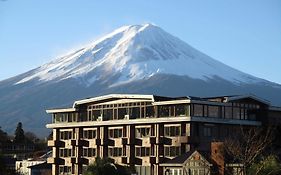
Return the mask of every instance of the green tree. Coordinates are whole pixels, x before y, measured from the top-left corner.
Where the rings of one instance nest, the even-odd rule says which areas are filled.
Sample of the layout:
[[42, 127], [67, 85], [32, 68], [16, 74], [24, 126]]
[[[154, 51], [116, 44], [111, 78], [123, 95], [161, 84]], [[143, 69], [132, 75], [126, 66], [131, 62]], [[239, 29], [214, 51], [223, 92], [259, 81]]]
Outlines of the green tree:
[[277, 156], [273, 155], [269, 155], [267, 156], [262, 156], [260, 157], [258, 162], [253, 164], [252, 165], [249, 169], [248, 168], [247, 174], [252, 175], [279, 175], [281, 172], [281, 164]]
[[25, 141], [25, 137], [23, 127], [22, 129], [22, 124], [20, 121], [17, 125], [17, 127], [15, 131], [15, 135], [14, 142], [19, 143], [21, 143]]
[[104, 159], [100, 159], [102, 158], [97, 157], [95, 162], [87, 167], [86, 172], [85, 171], [84, 175], [127, 175], [131, 174], [128, 172], [130, 172], [128, 168], [117, 164], [114, 164], [113, 162], [106, 158]]
[[238, 163], [243, 165], [240, 170], [239, 174], [257, 174], [257, 172], [254, 173], [253, 168], [251, 172], [251, 173], [247, 172], [253, 165], [261, 163], [260, 162], [260, 158], [264, 156], [265, 157], [270, 152], [275, 130], [273, 127], [262, 127], [244, 128], [240, 127], [240, 132], [235, 132], [228, 138], [224, 141], [224, 149], [229, 159], [229, 163]]

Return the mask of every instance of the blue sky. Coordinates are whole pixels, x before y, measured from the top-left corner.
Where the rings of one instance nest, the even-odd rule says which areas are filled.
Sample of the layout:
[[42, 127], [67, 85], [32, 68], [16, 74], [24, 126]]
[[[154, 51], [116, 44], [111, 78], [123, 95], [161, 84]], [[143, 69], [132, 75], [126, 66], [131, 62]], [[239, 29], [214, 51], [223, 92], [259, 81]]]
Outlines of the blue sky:
[[86, 44], [118, 27], [131, 24], [154, 23], [170, 33], [178, 37], [197, 49], [222, 62], [247, 73], [281, 84], [281, 0], [196, 0], [192, 1], [182, 0], [175, 1], [155, 0], [151, 1], [129, 0], [112, 1], [106, 0], [101, 1], [95, 0], [48, 0], [44, 1], [32, 0], [0, 0], [0, 81], [37, 67], [53, 59], [57, 56]]

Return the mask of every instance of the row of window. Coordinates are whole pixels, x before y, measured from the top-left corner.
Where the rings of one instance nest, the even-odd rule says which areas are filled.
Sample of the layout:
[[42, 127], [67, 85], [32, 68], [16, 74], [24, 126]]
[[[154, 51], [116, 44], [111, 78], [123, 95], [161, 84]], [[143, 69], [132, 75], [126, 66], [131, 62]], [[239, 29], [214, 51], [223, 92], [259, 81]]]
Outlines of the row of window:
[[158, 117], [168, 117], [185, 116], [189, 116], [189, 105], [165, 105], [163, 106], [158, 106]]
[[[177, 136], [185, 135], [185, 133], [181, 133], [181, 127], [179, 126], [165, 126], [164, 129], [164, 136], [172, 137]], [[136, 128], [135, 130], [135, 134], [136, 138], [142, 138], [147, 137], [154, 136], [154, 134], [151, 129], [150, 127], [142, 127], [140, 128]], [[111, 138], [119, 138], [123, 137], [123, 129], [121, 128], [117, 128], [115, 129], [109, 129], [108, 132], [108, 137]], [[93, 130], [84, 130], [83, 133], [83, 138], [86, 139], [93, 139], [97, 138], [97, 130], [95, 129]], [[61, 131], [60, 134], [60, 139], [63, 140], [67, 140], [74, 139], [73, 132], [71, 131]]]
[[[154, 156], [154, 148], [152, 147], [136, 147], [135, 150], [135, 154], [137, 157], [141, 157]], [[164, 149], [164, 155], [168, 157], [175, 157], [180, 155], [181, 151], [181, 147], [179, 146], [165, 146]], [[119, 157], [127, 154], [124, 152], [122, 147], [109, 147], [108, 150], [108, 156], [113, 157]], [[74, 149], [62, 148], [60, 148], [59, 151], [59, 156], [62, 157], [73, 157], [75, 156], [75, 152]], [[96, 148], [83, 148], [83, 153], [81, 154], [85, 157], [93, 157], [97, 156]]]
[[76, 122], [78, 121], [77, 114], [78, 113], [57, 113], [53, 115], [53, 122], [55, 123], [70, 122]]
[[246, 106], [248, 107], [242, 106], [218, 106], [206, 105], [198, 104], [194, 104], [192, 105], [191, 106], [191, 116], [205, 117], [222, 118], [230, 119], [249, 120], [255, 120], [256, 118], [256, 111], [255, 104], [253, 107], [248, 105]]
[[144, 106], [138, 106], [142, 103], [128, 103], [130, 104], [108, 105], [102, 105], [92, 106], [88, 107], [88, 113], [80, 113], [78, 118], [78, 113], [58, 113], [54, 114], [53, 123], [66, 122], [90, 121], [105, 120], [110, 120], [133, 119], [141, 118], [164, 117], [191, 116], [227, 118], [231, 119], [254, 120], [256, 119], [255, 111], [261, 107], [259, 105], [251, 104], [247, 104], [233, 103], [232, 106], [218, 106], [214, 105], [194, 104], [189, 105], [189, 104], [166, 105], [158, 106], [152, 106], [151, 104]]
[[152, 106], [148, 106], [144, 107], [136, 107], [124, 108], [106, 109], [100, 109], [88, 110], [88, 121], [94, 121], [101, 120], [105, 121], [110, 120], [117, 120], [130, 119], [145, 118], [149, 118], [154, 117], [154, 107]]
[[151, 102], [135, 102], [131, 103], [126, 103], [114, 104], [98, 105], [94, 105], [88, 106], [88, 109], [103, 109], [107, 108], [122, 107], [129, 107], [133, 106], [137, 107], [147, 105], [151, 105]]

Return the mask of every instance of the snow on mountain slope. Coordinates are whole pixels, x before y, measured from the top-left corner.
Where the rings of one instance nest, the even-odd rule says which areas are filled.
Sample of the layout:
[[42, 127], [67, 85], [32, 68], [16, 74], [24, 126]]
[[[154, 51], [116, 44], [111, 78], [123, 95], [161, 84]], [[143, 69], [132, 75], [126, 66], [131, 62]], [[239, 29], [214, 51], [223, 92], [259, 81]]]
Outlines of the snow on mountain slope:
[[70, 78], [74, 78], [82, 80], [89, 85], [98, 80], [106, 82], [109, 79], [115, 79], [110, 86], [118, 85], [136, 80], [148, 78], [156, 74], [162, 73], [163, 74], [185, 75], [193, 78], [205, 80], [211, 79], [218, 77], [237, 84], [242, 83], [252, 83], [263, 82], [263, 80], [241, 72], [213, 59], [188, 45], [188, 44], [173, 36], [156, 26], [151, 24], [145, 24], [143, 25], [137, 25], [125, 26], [118, 29], [91, 44], [91, 45], [65, 56], [56, 59], [34, 70], [30, 75], [25, 77], [15, 84], [19, 84], [38, 79], [38, 83], [50, 81], [59, 81]]

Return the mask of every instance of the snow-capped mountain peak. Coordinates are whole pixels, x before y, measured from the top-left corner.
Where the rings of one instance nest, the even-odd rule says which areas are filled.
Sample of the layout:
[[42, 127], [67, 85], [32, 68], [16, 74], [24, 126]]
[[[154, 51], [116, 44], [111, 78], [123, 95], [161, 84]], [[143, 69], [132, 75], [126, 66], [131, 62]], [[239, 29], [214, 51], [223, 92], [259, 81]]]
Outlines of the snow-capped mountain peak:
[[160, 28], [152, 24], [145, 24], [143, 25], [134, 25], [124, 26], [117, 29], [92, 43], [90, 45], [65, 56], [58, 58], [34, 70], [27, 76], [18, 81], [16, 84], [24, 83], [33, 80], [39, 80], [38, 83], [50, 81], [61, 81], [66, 79], [73, 78], [80, 80], [88, 85], [90, 85], [96, 81], [101, 81], [106, 82], [110, 80], [109, 86], [113, 86], [129, 82], [136, 80], [148, 78], [157, 74], [171, 74], [187, 76], [193, 78], [207, 80], [215, 77], [219, 77], [226, 80], [237, 83], [258, 82], [263, 80], [241, 72], [213, 59], [188, 45], [184, 42], [166, 32]]

